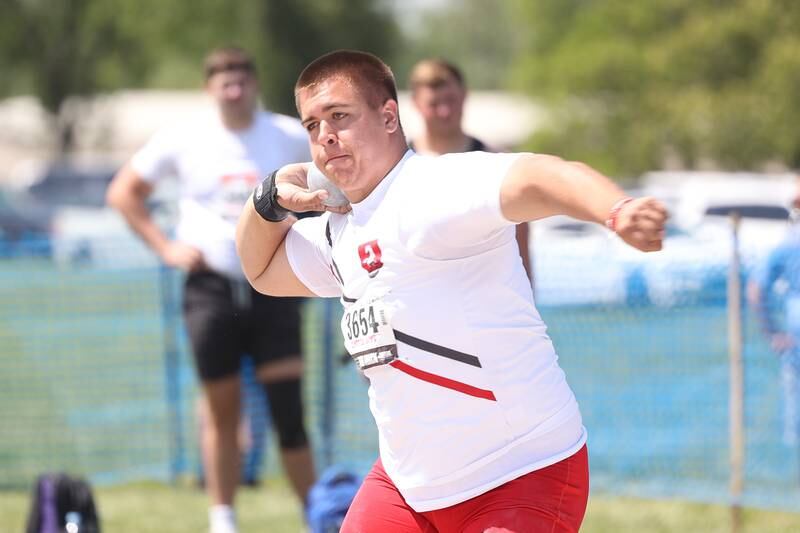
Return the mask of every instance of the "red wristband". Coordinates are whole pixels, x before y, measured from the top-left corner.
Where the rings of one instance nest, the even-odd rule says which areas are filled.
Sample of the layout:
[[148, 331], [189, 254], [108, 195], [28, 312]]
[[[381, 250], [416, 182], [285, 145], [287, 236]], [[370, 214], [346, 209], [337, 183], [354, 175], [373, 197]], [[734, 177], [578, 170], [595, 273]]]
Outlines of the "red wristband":
[[612, 207], [609, 213], [609, 215], [604, 224], [612, 231], [616, 232], [616, 224], [619, 213], [624, 205], [633, 200], [633, 197], [624, 197], [616, 202]]

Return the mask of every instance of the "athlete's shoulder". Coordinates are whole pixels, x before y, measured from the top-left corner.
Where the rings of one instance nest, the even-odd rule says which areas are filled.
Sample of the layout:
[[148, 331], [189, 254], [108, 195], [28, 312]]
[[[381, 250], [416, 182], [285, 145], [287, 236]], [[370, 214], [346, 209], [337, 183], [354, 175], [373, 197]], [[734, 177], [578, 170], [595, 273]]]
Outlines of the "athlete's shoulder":
[[331, 212], [326, 212], [323, 216], [327, 217], [325, 221], [325, 238], [329, 245], [331, 245], [339, 239], [343, 233], [350, 219], [349, 214], [342, 214]]
[[450, 172], [457, 169], [467, 168], [482, 157], [490, 154], [479, 152], [464, 152], [460, 153], [450, 153], [438, 155], [419, 154], [415, 153], [407, 160], [403, 169], [403, 173], [419, 178], [429, 175], [440, 175], [444, 172]]
[[292, 227], [293, 230], [303, 235], [308, 239], [316, 242], [321, 245], [324, 242], [328, 247], [332, 247], [334, 243], [343, 232], [348, 220], [348, 216], [330, 212], [325, 212], [318, 215], [305, 217], [298, 220]]
[[417, 197], [420, 190], [424, 190], [428, 195], [439, 196], [453, 190], [468, 187], [472, 184], [484, 181], [494, 182], [505, 177], [513, 163], [524, 154], [518, 153], [471, 152], [451, 153], [435, 156], [416, 156], [410, 160], [407, 171], [409, 177], [404, 180]]
[[329, 213], [325, 212], [320, 214], [316, 213], [300, 213], [295, 215], [298, 220], [292, 225], [292, 229], [308, 235], [315, 235], [320, 236], [323, 228], [328, 224], [328, 217]]
[[466, 169], [472, 168], [476, 165], [482, 165], [498, 163], [504, 159], [507, 154], [501, 154], [493, 152], [479, 151], [464, 152], [443, 154], [437, 157], [437, 163], [443, 167], [461, 168]]

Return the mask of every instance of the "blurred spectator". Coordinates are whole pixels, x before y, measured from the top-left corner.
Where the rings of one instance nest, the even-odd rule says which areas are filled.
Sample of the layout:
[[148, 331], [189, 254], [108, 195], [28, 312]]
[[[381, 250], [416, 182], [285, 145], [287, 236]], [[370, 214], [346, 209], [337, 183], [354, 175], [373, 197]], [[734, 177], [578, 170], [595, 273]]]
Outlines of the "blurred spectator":
[[748, 299], [757, 316], [764, 334], [768, 337], [771, 347], [780, 359], [780, 378], [783, 397], [783, 441], [788, 446], [797, 446], [800, 435], [800, 226], [797, 222], [796, 214], [800, 207], [800, 175], [797, 177], [797, 189], [793, 203], [793, 222], [783, 242], [768, 254], [763, 263], [757, 267], [748, 285], [747, 292]]
[[[212, 533], [235, 533], [234, 497], [240, 471], [237, 429], [240, 416], [241, 358], [246, 353], [254, 358], [258, 380], [265, 385], [273, 424], [278, 434], [284, 470], [299, 499], [304, 502], [315, 475], [304, 426], [301, 387], [299, 299], [265, 297], [253, 290], [243, 276], [234, 241], [235, 225], [242, 207], [260, 178], [284, 164], [309, 160], [307, 135], [298, 120], [259, 109], [257, 101], [258, 87], [253, 60], [247, 52], [234, 46], [213, 50], [205, 60], [206, 90], [216, 104], [216, 112], [156, 133], [115, 176], [107, 195], [109, 204], [118, 209], [141, 238], [170, 266], [187, 272], [184, 295], [184, 315], [202, 388], [206, 421], [201, 426], [206, 491], [210, 500], [209, 519]], [[171, 241], [152, 219], [144, 203], [160, 179], [176, 175], [179, 181], [180, 213], [175, 239]]]
[[[480, 140], [465, 133], [462, 128], [463, 109], [467, 91], [463, 75], [456, 66], [442, 59], [430, 58], [419, 61], [412, 69], [410, 77], [410, 88], [413, 103], [423, 120], [424, 128], [420, 134], [409, 142], [409, 146], [416, 152], [423, 155], [438, 155], [456, 152], [483, 151], [495, 151]], [[527, 223], [520, 223], [516, 229], [516, 237], [524, 267], [529, 279], [531, 275], [528, 241], [529, 229]]]
[[[239, 419], [238, 440], [241, 460], [239, 484], [252, 487], [258, 486], [260, 482], [260, 472], [268, 446], [269, 404], [263, 385], [258, 381], [252, 358], [248, 356], [242, 359], [240, 371], [241, 393], [242, 406]], [[196, 407], [196, 411], [198, 434], [203, 435], [203, 425], [207, 423], [208, 414], [205, 402], [198, 400]], [[205, 475], [202, 458], [204, 449], [201, 438], [200, 446], [201, 450], [197, 472], [197, 484], [202, 488], [205, 484]]]

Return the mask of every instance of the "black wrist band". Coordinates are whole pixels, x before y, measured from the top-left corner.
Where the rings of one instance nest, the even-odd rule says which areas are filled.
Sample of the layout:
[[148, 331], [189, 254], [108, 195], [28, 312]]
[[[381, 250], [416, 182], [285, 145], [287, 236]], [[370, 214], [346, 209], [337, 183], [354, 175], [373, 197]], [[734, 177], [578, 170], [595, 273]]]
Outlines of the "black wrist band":
[[276, 169], [266, 177], [256, 188], [253, 194], [253, 201], [256, 212], [263, 218], [270, 222], [280, 222], [287, 218], [289, 211], [280, 205], [277, 200], [277, 189], [275, 183], [275, 177], [278, 171]]

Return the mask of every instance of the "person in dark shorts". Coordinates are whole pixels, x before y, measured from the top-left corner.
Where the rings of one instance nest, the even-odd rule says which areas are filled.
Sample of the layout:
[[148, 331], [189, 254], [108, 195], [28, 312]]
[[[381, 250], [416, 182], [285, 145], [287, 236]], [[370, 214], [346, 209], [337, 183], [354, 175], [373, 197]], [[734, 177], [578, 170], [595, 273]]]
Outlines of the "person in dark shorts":
[[294, 357], [301, 352], [299, 324], [301, 298], [265, 298], [254, 290], [246, 281], [229, 279], [212, 271], [192, 272], [187, 276], [184, 295], [184, 315], [199, 374], [207, 379], [219, 379], [239, 372], [241, 354], [251, 354], [256, 367], [283, 359]]
[[[108, 190], [108, 203], [120, 211], [131, 227], [168, 265], [187, 272], [184, 299], [184, 316], [203, 393], [201, 434], [206, 491], [210, 500], [209, 520], [211, 533], [235, 533], [234, 498], [240, 472], [238, 434], [241, 406], [240, 362], [245, 353], [254, 359], [257, 379], [264, 384], [280, 446], [284, 470], [298, 498], [303, 502], [316, 477], [303, 420], [299, 300], [269, 298], [254, 291], [245, 279], [235, 247], [235, 223], [254, 185], [273, 169], [292, 162], [308, 160], [307, 134], [297, 119], [264, 111], [257, 104], [258, 86], [252, 57], [240, 48], [228, 47], [214, 50], [205, 59], [206, 90], [216, 106], [210, 112], [156, 133], [117, 174]], [[159, 180], [172, 176], [179, 180], [179, 218], [174, 239], [169, 239], [149, 213], [145, 202]]]

